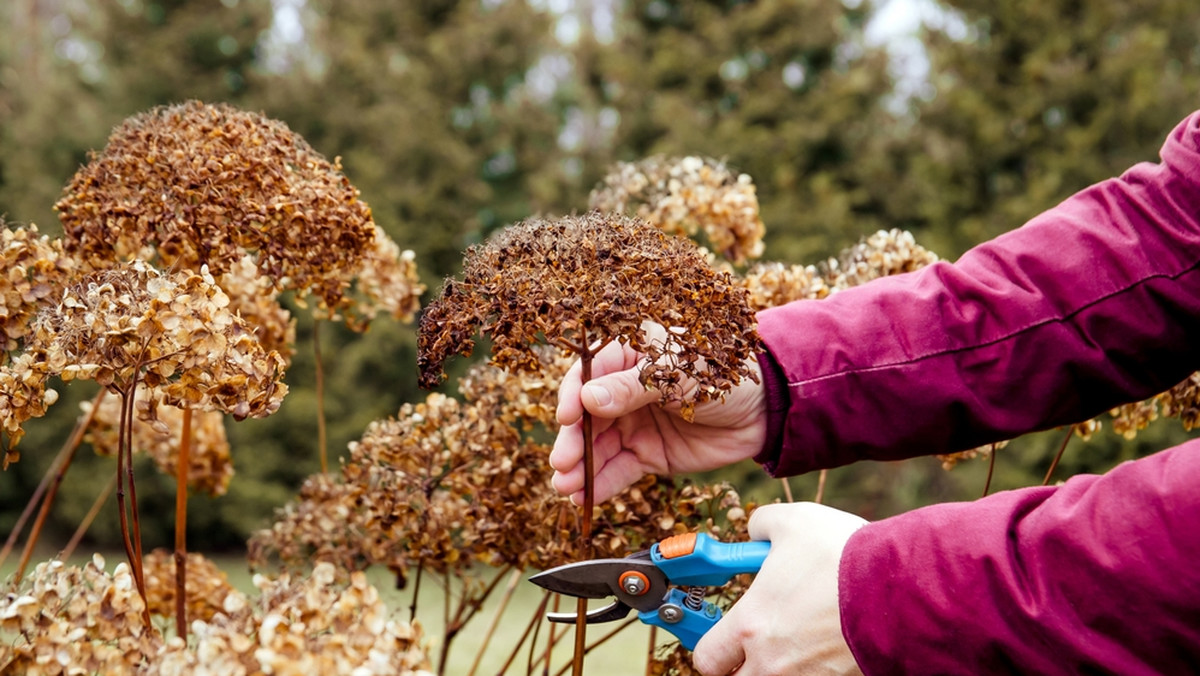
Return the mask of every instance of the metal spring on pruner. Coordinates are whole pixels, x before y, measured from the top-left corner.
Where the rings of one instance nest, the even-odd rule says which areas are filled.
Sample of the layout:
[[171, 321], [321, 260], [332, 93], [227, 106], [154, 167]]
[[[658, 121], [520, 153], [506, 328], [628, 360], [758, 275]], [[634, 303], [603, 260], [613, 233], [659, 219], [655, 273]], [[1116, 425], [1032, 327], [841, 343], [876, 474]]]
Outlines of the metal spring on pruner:
[[702, 609], [704, 604], [704, 598], [706, 594], [706, 588], [703, 586], [694, 586], [687, 589], [686, 597], [683, 603], [690, 609], [698, 611]]

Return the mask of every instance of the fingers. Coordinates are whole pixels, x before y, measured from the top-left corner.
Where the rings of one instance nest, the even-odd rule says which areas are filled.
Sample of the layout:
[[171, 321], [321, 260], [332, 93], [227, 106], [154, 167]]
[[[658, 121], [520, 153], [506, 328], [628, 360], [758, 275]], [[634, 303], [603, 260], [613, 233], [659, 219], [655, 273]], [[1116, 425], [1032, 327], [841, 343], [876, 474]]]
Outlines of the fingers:
[[719, 622], [702, 637], [696, 646], [692, 656], [693, 667], [705, 676], [725, 676], [734, 672], [745, 660], [745, 655], [740, 643], [722, 635], [724, 632], [719, 631], [726, 620]]
[[659, 395], [655, 392], [647, 393], [645, 387], [641, 385], [636, 367], [641, 357], [636, 351], [624, 344], [612, 342], [599, 351], [592, 359], [592, 378], [586, 386], [582, 382], [582, 364], [576, 360], [560, 384], [557, 417], [560, 425], [571, 425], [579, 420], [585, 407], [595, 415], [607, 417], [616, 417], [656, 400]]
[[[594, 445], [594, 500], [601, 502], [611, 498], [642, 477], [646, 470], [640, 458], [633, 452], [622, 447], [620, 436], [615, 433], [597, 435]], [[583, 504], [584, 466], [581, 433], [576, 424], [572, 430], [560, 429], [560, 438], [565, 434], [569, 440], [558, 442], [550, 457], [550, 464], [556, 471], [551, 481], [555, 490], [561, 494], [570, 495], [575, 504]]]

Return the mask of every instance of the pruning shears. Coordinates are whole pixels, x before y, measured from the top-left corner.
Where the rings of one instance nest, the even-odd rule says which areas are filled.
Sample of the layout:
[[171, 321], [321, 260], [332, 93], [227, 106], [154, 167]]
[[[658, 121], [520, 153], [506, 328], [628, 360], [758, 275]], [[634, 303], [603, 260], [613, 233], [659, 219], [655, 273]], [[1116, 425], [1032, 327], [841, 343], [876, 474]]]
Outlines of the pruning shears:
[[[617, 600], [609, 605], [586, 613], [586, 623], [599, 623], [621, 620], [634, 609], [643, 623], [663, 628], [677, 637], [685, 648], [692, 651], [698, 641], [721, 618], [722, 610], [705, 599], [705, 587], [723, 585], [737, 574], [758, 572], [770, 550], [770, 543], [765, 541], [722, 543], [703, 533], [688, 533], [670, 537], [655, 544], [649, 549], [624, 558], [590, 560], [563, 565], [532, 576], [530, 581], [548, 590], [579, 598], [595, 599], [615, 596]], [[549, 613], [546, 618], [553, 622], [574, 623], [578, 617], [572, 613]]]

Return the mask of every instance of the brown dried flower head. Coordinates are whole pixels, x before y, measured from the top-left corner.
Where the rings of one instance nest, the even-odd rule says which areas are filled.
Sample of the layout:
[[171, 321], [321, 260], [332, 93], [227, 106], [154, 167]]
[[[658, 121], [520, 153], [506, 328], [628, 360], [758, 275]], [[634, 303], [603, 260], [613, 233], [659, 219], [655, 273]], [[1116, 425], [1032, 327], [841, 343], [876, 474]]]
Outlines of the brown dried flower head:
[[694, 235], [702, 231], [713, 249], [732, 262], [739, 264], [762, 255], [765, 228], [760, 216], [756, 190], [750, 177], [745, 174], [735, 175], [720, 161], [693, 156], [674, 158], [655, 156], [633, 163], [618, 163], [591, 194], [588, 206], [593, 209], [636, 216], [669, 233]]
[[[721, 397], [741, 379], [754, 373], [747, 363], [757, 346], [754, 314], [746, 300], [746, 290], [735, 285], [729, 275], [712, 270], [690, 240], [670, 236], [640, 220], [591, 211], [588, 215], [550, 220], [530, 219], [504, 229], [487, 243], [467, 250], [462, 281], [447, 280], [440, 297], [425, 310], [420, 323], [418, 362], [422, 387], [435, 387], [443, 377], [442, 367], [449, 355], [472, 352], [476, 330], [492, 340], [492, 362], [509, 370], [536, 371], [540, 366], [532, 345], [543, 342], [582, 356], [614, 340], [623, 341], [647, 357], [641, 372], [644, 383], [661, 391], [664, 403], [677, 401], [688, 416], [693, 404]], [[660, 336], [646, 330], [647, 322], [667, 327]], [[689, 378], [697, 385], [685, 392], [680, 384]]]
[[[373, 224], [370, 210], [344, 175], [338, 161], [329, 162], [281, 122], [225, 105], [193, 101], [156, 108], [128, 119], [110, 135], [106, 147], [75, 175], [55, 206], [63, 223], [67, 250], [91, 267], [103, 268], [119, 261], [157, 257], [165, 268], [198, 270], [206, 264], [216, 277], [223, 275], [249, 252], [255, 254], [258, 270], [278, 289], [293, 289], [301, 296], [316, 296], [319, 310], [329, 316], [352, 315], [352, 300], [345, 295], [352, 276], [364, 267], [364, 257], [371, 256], [370, 268], [378, 267], [381, 245], [386, 236]], [[378, 295], [405, 298], [387, 309], [404, 308], [421, 292], [417, 286], [379, 290]], [[412, 264], [397, 257], [388, 264], [407, 272]], [[405, 272], [389, 277], [389, 284], [408, 279]]]
[[827, 285], [835, 289], [842, 289], [860, 285], [873, 279], [913, 271], [937, 262], [938, 256], [916, 243], [912, 233], [897, 229], [879, 231], [865, 238], [857, 244], [842, 252], [838, 258], [826, 262]]

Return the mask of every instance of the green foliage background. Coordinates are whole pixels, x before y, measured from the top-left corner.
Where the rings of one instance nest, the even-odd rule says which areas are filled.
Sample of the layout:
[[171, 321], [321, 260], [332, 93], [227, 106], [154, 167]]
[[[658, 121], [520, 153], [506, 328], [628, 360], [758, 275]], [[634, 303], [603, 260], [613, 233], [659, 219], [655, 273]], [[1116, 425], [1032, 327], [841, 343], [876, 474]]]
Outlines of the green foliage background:
[[[1077, 190], [1155, 156], [1166, 133], [1200, 102], [1200, 5], [1190, 0], [945, 0], [920, 34], [930, 71], [902, 97], [886, 50], [863, 37], [876, 8], [864, 0], [574, 1], [562, 15], [533, 0], [310, 0], [292, 3], [304, 29], [298, 43], [278, 40], [271, 0], [10, 0], [0, 11], [0, 212], [10, 222], [36, 222], [45, 232], [59, 231], [52, 206], [69, 177], [122, 119], [153, 106], [192, 98], [229, 103], [283, 120], [329, 158], [337, 156], [381, 224], [402, 247], [412, 248], [431, 290], [459, 269], [462, 250], [497, 228], [529, 215], [584, 210], [588, 191], [612, 163], [656, 154], [702, 154], [720, 158], [755, 178], [768, 231], [766, 260], [814, 263], [880, 228], [903, 227], [946, 259], [1021, 223]], [[192, 499], [189, 539], [196, 549], [238, 548], [317, 466], [312, 324], [301, 320], [299, 353], [288, 379], [293, 391], [276, 417], [229, 425], [237, 474], [226, 497]], [[378, 321], [364, 337], [323, 324], [330, 448], [337, 455], [368, 423], [424, 396], [416, 387], [414, 326]], [[836, 469], [827, 486], [829, 502], [876, 518], [933, 502], [974, 497], [981, 490], [987, 463], [968, 463], [947, 474], [934, 459]], [[30, 424], [22, 461], [0, 476], [0, 533], [8, 531], [90, 391], [76, 383], [46, 419]], [[1090, 445], [1074, 440], [1057, 475], [1099, 470], [1182, 439], [1178, 424], [1167, 421], [1129, 444], [1104, 431]], [[66, 479], [48, 542], [64, 542], [110, 474], [112, 461], [84, 453]], [[1053, 430], [1017, 441], [999, 455], [995, 489], [1039, 483], [1063, 435]], [[171, 482], [145, 465], [138, 486], [147, 548], [170, 542]], [[779, 497], [778, 486], [749, 465], [721, 473], [761, 500]], [[115, 509], [106, 509], [90, 534], [97, 548], [115, 544]], [[812, 497], [815, 476], [792, 481], [798, 497]]]

